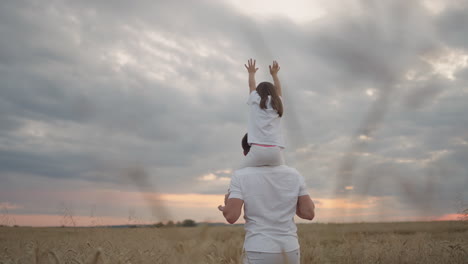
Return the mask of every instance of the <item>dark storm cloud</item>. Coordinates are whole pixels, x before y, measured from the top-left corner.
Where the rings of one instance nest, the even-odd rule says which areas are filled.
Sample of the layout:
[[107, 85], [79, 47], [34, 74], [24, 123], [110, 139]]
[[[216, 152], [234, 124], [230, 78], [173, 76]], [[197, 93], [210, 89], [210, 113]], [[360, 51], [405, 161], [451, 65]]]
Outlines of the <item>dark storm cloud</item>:
[[416, 109], [424, 105], [432, 104], [431, 102], [427, 102], [441, 92], [444, 87], [450, 86], [449, 83], [444, 80], [440, 81], [436, 80], [430, 80], [430, 82], [420, 83], [416, 84], [416, 86], [411, 88], [412, 91], [408, 95], [405, 100], [405, 106], [409, 108]]
[[[329, 81], [343, 87], [341, 89], [354, 89], [358, 87], [370, 87], [378, 91], [377, 98], [363, 117], [354, 135], [356, 138], [361, 135], [372, 137], [376, 130], [380, 128], [390, 106], [390, 101], [397, 86], [402, 80], [404, 75], [418, 58], [429, 50], [436, 48], [436, 44], [431, 40], [430, 27], [424, 27], [429, 16], [424, 13], [417, 2], [394, 1], [390, 3], [366, 2], [363, 6], [364, 12], [360, 17], [346, 16], [336, 22], [323, 25], [330, 29], [313, 35], [318, 36], [314, 42], [316, 49], [324, 62], [336, 70], [335, 81]], [[348, 185], [347, 181], [354, 171], [357, 162], [355, 156], [351, 154], [342, 158], [338, 174], [342, 181], [343, 185]], [[367, 143], [356, 141], [350, 145], [348, 152], [352, 153], [365, 150]], [[414, 31], [418, 31], [418, 37], [414, 37]], [[392, 19], [392, 23], [385, 23]]]
[[62, 152], [55, 155], [48, 155], [44, 153], [38, 153], [14, 151], [8, 151], [2, 150], [0, 153], [0, 174], [5, 175], [3, 174], [14, 172], [23, 173], [33, 175], [35, 174], [47, 177], [58, 178], [72, 178], [86, 172], [94, 169], [97, 165], [95, 159], [83, 154], [74, 154], [66, 153], [65, 156]]
[[460, 48], [466, 50], [468, 49], [468, 37], [465, 33], [468, 26], [468, 17], [465, 15], [468, 11], [468, 1], [455, 1], [455, 4], [451, 5], [441, 14], [436, 18], [436, 24], [438, 32], [443, 40], [445, 44], [449, 45], [456, 48]]
[[[2, 39], [1, 61], [2, 89], [2, 119], [10, 121], [1, 126], [3, 142], [7, 145], [20, 146], [23, 150], [2, 155], [3, 173], [13, 171], [55, 178], [83, 179], [98, 182], [115, 182], [117, 175], [136, 162], [150, 169], [152, 177], [156, 179], [158, 190], [190, 190], [189, 186], [181, 186], [209, 170], [225, 168], [237, 162], [226, 154], [238, 149], [239, 127], [246, 119], [235, 110], [244, 104], [244, 98], [237, 96], [238, 87], [232, 85], [237, 79], [224, 71], [233, 69], [222, 57], [211, 57], [207, 60], [191, 54], [199, 44], [220, 49], [218, 42], [225, 39], [224, 28], [213, 23], [221, 18], [217, 5], [204, 10], [212, 12], [211, 16], [199, 16], [188, 6], [191, 2], [176, 4], [148, 1], [149, 6], [134, 6], [124, 2], [110, 6], [97, 2], [76, 2], [68, 4], [51, 1], [40, 7], [26, 2], [7, 2], [1, 7], [4, 14], [17, 14], [2, 16], [2, 32], [9, 37]], [[176, 73], [161, 81], [150, 79], [141, 72], [147, 70], [123, 64], [116, 72], [106, 60], [113, 49], [129, 52], [137, 61], [137, 65], [155, 62], [175, 69]], [[37, 140], [18, 134], [18, 130], [28, 125], [31, 121], [47, 124], [47, 129], [57, 129], [58, 133], [71, 133], [64, 137], [47, 137]], [[142, 37], [141, 33], [149, 30], [157, 32], [163, 28], [162, 32], [176, 40], [176, 45]], [[149, 44], [152, 49], [170, 54], [170, 58], [151, 56], [141, 45], [142, 41]], [[48, 146], [59, 147], [51, 152], [29, 153], [24, 148], [43, 148]], [[196, 92], [196, 96], [185, 93], [178, 81], [182, 81]], [[223, 76], [224, 80], [214, 83], [204, 74]], [[81, 149], [81, 157], [68, 153], [70, 146]], [[230, 21], [229, 26], [233, 31], [241, 23]], [[219, 89], [232, 88], [232, 92], [220, 94]], [[164, 15], [171, 12], [180, 14], [170, 19]], [[189, 27], [180, 21], [185, 19], [190, 20]], [[117, 181], [129, 185], [119, 177]], [[229, 12], [228, 20], [234, 18]], [[192, 23], [197, 20], [203, 24]]]
[[[362, 171], [356, 171], [361, 166], [360, 159], [355, 153], [370, 151], [369, 142], [356, 140], [361, 135], [375, 137], [378, 130], [388, 126], [391, 131], [391, 126], [395, 119], [386, 120], [387, 111], [393, 111], [401, 121], [403, 111], [392, 109], [392, 103], [397, 86], [411, 90], [409, 96], [404, 99], [413, 109], [425, 105], [432, 105], [432, 100], [444, 90], [455, 89], [447, 80], [431, 79], [425, 83], [412, 83], [404, 79], [406, 72], [416, 66], [420, 58], [442, 47], [439, 39], [435, 38], [431, 21], [432, 17], [415, 1], [410, 4], [400, 1], [389, 3], [376, 3], [365, 6], [366, 13], [359, 17], [345, 17], [339, 20], [341, 24], [334, 30], [320, 32], [314, 35], [325, 34], [317, 38], [316, 44], [317, 50], [323, 58], [323, 64], [331, 63], [338, 75], [336, 80], [345, 84], [346, 89], [350, 89], [370, 87], [375, 89], [379, 92], [378, 97], [363, 118], [354, 135], [355, 141], [351, 144], [338, 169], [338, 189], [351, 184], [361, 177]], [[406, 186], [405, 181], [413, 175], [415, 169], [417, 173], [424, 173], [417, 169], [410, 166], [406, 171], [402, 165], [398, 165], [392, 170], [378, 163], [375, 169], [383, 176], [386, 182], [394, 178], [397, 185], [401, 182], [402, 186]], [[427, 137], [434, 136], [443, 131], [444, 121], [448, 119], [435, 111], [427, 111], [432, 133]], [[381, 184], [377, 191], [372, 193], [377, 196], [388, 194], [399, 196], [405, 195], [395, 190], [406, 190], [397, 186], [382, 191], [387, 185]], [[460, 115], [453, 115], [449, 122], [452, 127], [466, 127], [467, 123], [461, 123]], [[428, 192], [420, 191], [418, 195], [409, 197], [416, 201], [430, 201]], [[433, 151], [438, 149], [429, 139], [425, 147], [419, 151]], [[358, 184], [368, 185], [373, 182], [374, 177], [367, 177]], [[464, 107], [460, 104], [454, 103], [459, 108], [453, 113], [459, 113]], [[423, 177], [416, 182], [430, 182]], [[441, 124], [442, 128], [434, 128], [434, 123]], [[370, 193], [367, 188], [363, 189], [360, 193]], [[456, 179], [464, 175], [450, 175]], [[391, 25], [384, 22], [392, 20]], [[430, 113], [437, 116], [429, 117]], [[418, 127], [414, 122], [411, 126]], [[329, 80], [330, 84], [337, 83]], [[393, 131], [397, 133], [402, 131]]]

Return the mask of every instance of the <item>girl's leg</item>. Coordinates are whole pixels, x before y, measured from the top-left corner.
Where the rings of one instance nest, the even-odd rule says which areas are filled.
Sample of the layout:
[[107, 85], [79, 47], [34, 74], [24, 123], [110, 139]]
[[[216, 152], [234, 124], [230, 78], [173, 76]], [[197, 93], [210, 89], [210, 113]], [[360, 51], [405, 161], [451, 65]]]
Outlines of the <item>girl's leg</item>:
[[272, 147], [270, 151], [270, 161], [271, 166], [274, 166], [285, 165], [285, 163], [283, 155], [283, 150], [279, 147]]
[[285, 164], [284, 159], [282, 153], [282, 149], [278, 147], [265, 147], [254, 145], [253, 144], [249, 152], [246, 156], [242, 164], [241, 168], [248, 167], [271, 166], [277, 166]]
[[241, 165], [241, 168], [261, 166], [262, 165], [256, 165], [260, 163], [259, 157], [260, 157], [258, 146], [252, 145], [254, 146], [251, 146], [250, 150], [246, 156], [245, 157]]

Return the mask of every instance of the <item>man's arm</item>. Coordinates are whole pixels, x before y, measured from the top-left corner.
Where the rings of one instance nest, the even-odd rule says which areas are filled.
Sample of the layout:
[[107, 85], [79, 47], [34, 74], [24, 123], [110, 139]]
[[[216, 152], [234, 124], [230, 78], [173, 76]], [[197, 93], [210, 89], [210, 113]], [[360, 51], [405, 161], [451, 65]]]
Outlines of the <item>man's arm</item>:
[[297, 216], [303, 219], [309, 220], [313, 220], [315, 216], [315, 206], [309, 195], [298, 196], [297, 208], [296, 206], [296, 212]]
[[218, 209], [223, 212], [223, 216], [224, 216], [228, 223], [233, 224], [238, 220], [241, 214], [242, 208], [244, 201], [240, 199], [236, 198], [228, 198], [225, 202], [225, 207], [219, 206]]
[[277, 61], [273, 61], [273, 65], [269, 65], [270, 73], [272, 76], [277, 92], [279, 96], [282, 96], [282, 89], [281, 84], [278, 77], [278, 72], [280, 69], [280, 67]]
[[248, 65], [244, 64], [248, 72], [249, 78], [248, 77], [249, 90], [249, 94], [255, 90], [256, 89], [256, 85], [255, 74], [258, 69], [259, 68], [255, 68], [256, 60], [249, 59], [248, 61]]

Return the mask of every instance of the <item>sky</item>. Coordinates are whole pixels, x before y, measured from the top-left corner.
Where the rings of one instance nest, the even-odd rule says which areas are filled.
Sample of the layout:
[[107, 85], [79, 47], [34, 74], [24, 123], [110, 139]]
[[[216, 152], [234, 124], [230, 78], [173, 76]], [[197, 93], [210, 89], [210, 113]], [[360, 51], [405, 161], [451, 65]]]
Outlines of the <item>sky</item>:
[[373, 1], [369, 0], [214, 1], [128, 1], [4, 0], [0, 5], [0, 224], [44, 226], [152, 223], [161, 221], [193, 219], [199, 222], [224, 222], [217, 207], [223, 200], [233, 171], [239, 168], [243, 157], [240, 141], [246, 131], [248, 86], [245, 64], [249, 58], [256, 58], [258, 66], [257, 81], [271, 81], [267, 67], [274, 59], [279, 62], [285, 108], [283, 123], [287, 145], [284, 154], [288, 165], [297, 169], [305, 177], [310, 195], [316, 204], [316, 222], [408, 221], [457, 219], [460, 211], [468, 207], [468, 37], [468, 0]]

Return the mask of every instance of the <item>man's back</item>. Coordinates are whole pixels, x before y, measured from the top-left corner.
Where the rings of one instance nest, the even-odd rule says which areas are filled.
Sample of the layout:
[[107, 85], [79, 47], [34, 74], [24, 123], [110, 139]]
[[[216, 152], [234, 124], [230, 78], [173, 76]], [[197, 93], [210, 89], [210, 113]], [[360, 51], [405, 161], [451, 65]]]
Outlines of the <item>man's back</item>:
[[296, 212], [296, 208], [298, 196], [307, 195], [304, 179], [295, 169], [283, 165], [272, 167], [248, 167], [235, 171], [232, 177], [229, 198], [236, 198], [244, 200], [244, 212], [246, 235], [244, 246], [246, 251], [269, 252], [274, 253], [287, 252], [295, 250], [299, 248], [296, 231], [297, 229], [293, 219]]

